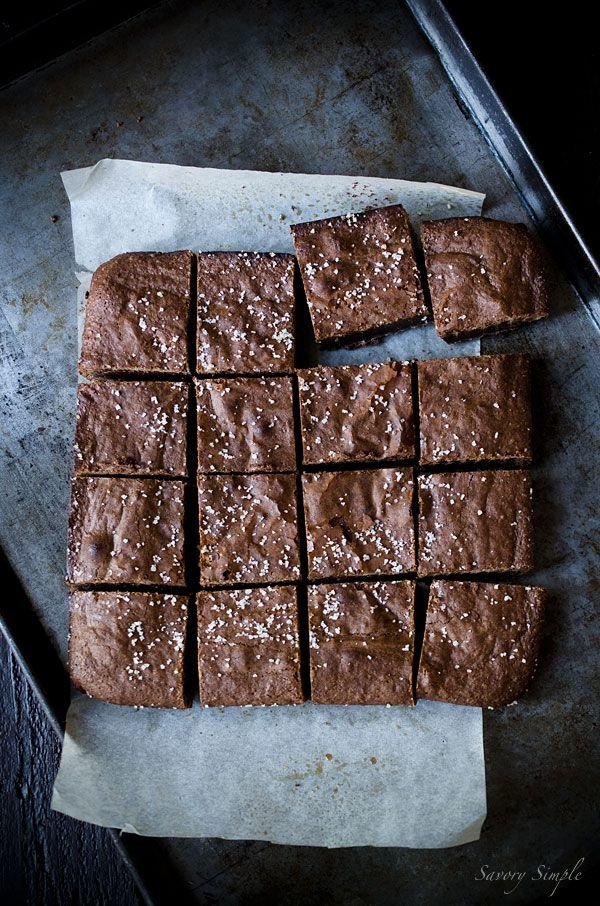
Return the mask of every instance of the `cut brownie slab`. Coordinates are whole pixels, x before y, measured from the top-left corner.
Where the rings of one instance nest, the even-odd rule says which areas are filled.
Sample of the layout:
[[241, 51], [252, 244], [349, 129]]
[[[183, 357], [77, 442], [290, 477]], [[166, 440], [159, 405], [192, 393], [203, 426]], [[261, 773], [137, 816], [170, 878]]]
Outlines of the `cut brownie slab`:
[[393, 704], [410, 705], [414, 704], [412, 688], [414, 629], [414, 582], [394, 582], [339, 583], [309, 587], [308, 591], [311, 693], [312, 700], [318, 703], [337, 704]]
[[75, 442], [75, 472], [82, 474], [138, 474], [180, 476], [186, 476], [186, 442], [189, 389], [187, 384], [162, 381], [147, 382], [99, 381], [79, 385], [77, 393], [77, 418]]
[[200, 548], [200, 579], [203, 585], [266, 583], [292, 581], [300, 578], [300, 566], [298, 542], [296, 480], [293, 474], [270, 475], [257, 474], [253, 475], [199, 475]]
[[396, 458], [408, 460], [415, 457], [415, 436], [411, 379], [412, 371], [410, 363], [391, 362], [382, 364], [369, 364], [310, 368], [298, 372], [303, 456], [304, 464], [383, 460]]
[[415, 552], [412, 507], [413, 483], [412, 470], [407, 468], [313, 473], [302, 475], [308, 558], [308, 574], [310, 579], [387, 574], [400, 574], [415, 571]]
[[417, 685], [417, 698], [440, 700], [458, 704], [492, 708], [512, 703], [524, 693], [535, 670], [542, 633], [545, 596], [544, 589], [527, 586], [439, 581], [434, 581], [431, 586], [424, 639], [420, 660]]
[[468, 357], [418, 362], [420, 441], [420, 462], [426, 465], [455, 462], [480, 462], [509, 461], [529, 463], [532, 457], [532, 436], [529, 361], [526, 355], [497, 355]]
[[198, 298], [197, 369], [200, 374], [223, 373], [267, 373], [292, 371], [294, 364], [294, 257], [286, 254], [234, 252], [208, 252], [198, 254]]
[[518, 573], [533, 569], [533, 533], [532, 490], [530, 473], [522, 470], [499, 470], [497, 471], [449, 472], [423, 475], [418, 478], [419, 498], [419, 541], [418, 571], [421, 576], [461, 573]]
[[548, 315], [548, 277], [543, 255], [537, 241], [524, 225], [476, 217], [429, 221], [422, 224], [421, 232], [436, 330], [446, 340], [516, 327], [523, 323], [538, 320]]
[[400, 204], [379, 209], [293, 225], [291, 229], [316, 339], [319, 344], [334, 345], [366, 339], [427, 317], [407, 214]]
[[184, 554], [184, 482], [125, 478], [95, 477], [91, 478], [75, 478], [72, 485], [71, 509], [69, 528], [67, 578], [71, 583], [86, 584], [185, 585]]
[[99, 267], [93, 275], [86, 307], [86, 313], [79, 369], [81, 373], [88, 376], [128, 373], [153, 374], [184, 374], [189, 372], [188, 336], [192, 253], [185, 251], [168, 253], [137, 252], [119, 255]]
[[69, 669], [72, 681], [79, 689], [91, 696], [111, 703], [149, 707], [188, 708], [184, 673], [184, 652], [188, 619], [188, 598], [183, 596], [132, 592], [78, 591], [70, 595]]
[[235, 590], [204, 591], [197, 596], [200, 693], [201, 704], [208, 706], [279, 705], [303, 703], [300, 673], [300, 661], [297, 592], [294, 586], [280, 586]]
[[293, 471], [296, 467], [296, 458], [292, 379], [288, 377], [201, 379], [196, 382], [197, 402], [198, 472], [224, 472]]

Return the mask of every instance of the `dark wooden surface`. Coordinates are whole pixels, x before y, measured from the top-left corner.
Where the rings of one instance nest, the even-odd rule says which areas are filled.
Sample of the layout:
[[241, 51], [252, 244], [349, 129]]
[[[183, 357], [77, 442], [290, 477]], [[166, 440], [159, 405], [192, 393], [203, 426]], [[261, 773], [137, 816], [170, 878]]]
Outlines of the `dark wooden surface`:
[[51, 792], [60, 752], [59, 742], [4, 638], [0, 633], [0, 738], [2, 742], [0, 761], [0, 901], [4, 905], [48, 906], [74, 904], [109, 904], [113, 906], [136, 906], [141, 902], [129, 873], [106, 830], [78, 822], [50, 809]]
[[[107, 831], [72, 820], [50, 810], [52, 785], [58, 762], [60, 743], [0, 633], [0, 900], [2, 906], [16, 904], [106, 904], [117, 906], [141, 903], [131, 876]], [[586, 113], [599, 98], [598, 78], [588, 74], [592, 59], [581, 53], [586, 41], [585, 25], [575, 13], [569, 27], [564, 31], [556, 21], [543, 42], [536, 42], [532, 25], [514, 12], [513, 21], [522, 28], [518, 42], [522, 52], [508, 56], [497, 53], [499, 44], [490, 44], [490, 30], [480, 17], [470, 19], [469, 34], [483, 64], [502, 88], [502, 95], [552, 176], [559, 193], [564, 186], [572, 211], [585, 226], [588, 239], [598, 248], [595, 231], [598, 196], [597, 162], [599, 145], [595, 118], [588, 119]], [[560, 96], [552, 102], [541, 86], [544, 103], [536, 109], [531, 91], [532, 79], [540, 87], [545, 66], [547, 76], [560, 69]], [[597, 173], [577, 199], [573, 184], [592, 171]], [[506, 27], [507, 8], [501, 4], [491, 5], [501, 12]], [[450, 3], [455, 12], [464, 4]], [[524, 106], [524, 93], [530, 104]]]

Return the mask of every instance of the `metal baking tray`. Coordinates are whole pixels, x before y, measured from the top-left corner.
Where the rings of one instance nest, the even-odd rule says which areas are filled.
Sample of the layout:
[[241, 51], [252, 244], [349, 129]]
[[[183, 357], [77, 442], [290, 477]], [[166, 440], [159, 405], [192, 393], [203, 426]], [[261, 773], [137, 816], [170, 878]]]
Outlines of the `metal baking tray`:
[[[510, 898], [516, 904], [549, 895], [537, 868], [568, 869], [582, 856], [590, 869], [599, 824], [592, 795], [597, 644], [593, 583], [598, 580], [598, 556], [594, 546], [594, 479], [598, 474], [598, 386], [600, 386], [600, 273], [555, 195], [440, 2], [409, 0], [407, 4], [339, 1], [243, 4], [228, 1], [163, 3], [0, 93], [0, 112], [10, 125], [0, 136], [4, 165], [0, 337], [0, 541], [5, 589], [0, 609], [2, 628], [59, 734], [68, 701], [68, 686], [60, 654], [65, 655], [67, 604], [63, 584], [76, 359], [75, 289], [69, 213], [58, 171], [92, 164], [104, 156], [232, 168], [365, 174], [458, 184], [487, 193], [487, 215], [527, 222], [537, 229], [554, 259], [555, 287], [551, 320], [484, 341], [484, 351], [528, 351], [535, 359], [539, 452], [535, 473], [540, 568], [534, 578], [551, 588], [551, 605], [542, 663], [533, 688], [517, 707], [485, 715], [489, 815], [480, 841], [451, 850], [370, 849], [332, 850], [275, 846], [264, 842], [164, 839], [113, 835], [147, 902], [493, 903], [502, 896], [502, 884], [481, 880], [482, 867], [526, 873]], [[52, 625], [35, 610], [44, 595], [65, 598]]]

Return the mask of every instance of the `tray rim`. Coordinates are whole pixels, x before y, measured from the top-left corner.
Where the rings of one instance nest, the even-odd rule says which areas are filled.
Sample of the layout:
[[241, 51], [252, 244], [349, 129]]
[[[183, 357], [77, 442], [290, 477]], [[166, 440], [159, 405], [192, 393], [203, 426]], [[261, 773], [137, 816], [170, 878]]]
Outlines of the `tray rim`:
[[557, 193], [549, 182], [535, 156], [466, 42], [442, 0], [404, 0], [424, 36], [438, 57], [455, 91], [459, 105], [465, 108], [505, 172], [544, 241], [553, 254], [558, 265], [564, 272], [596, 326], [600, 331], [600, 263], [595, 259]]

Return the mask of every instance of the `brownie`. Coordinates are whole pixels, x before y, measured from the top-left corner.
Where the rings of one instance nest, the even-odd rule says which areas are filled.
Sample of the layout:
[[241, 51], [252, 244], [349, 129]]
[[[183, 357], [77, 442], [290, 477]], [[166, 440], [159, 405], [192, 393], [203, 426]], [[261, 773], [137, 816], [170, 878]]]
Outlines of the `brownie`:
[[281, 705], [302, 703], [303, 698], [300, 674], [300, 660], [297, 591], [293, 585], [232, 590], [204, 591], [197, 596], [199, 660], [200, 702], [205, 706]]
[[196, 382], [197, 402], [198, 468], [199, 473], [217, 472], [293, 471], [296, 467], [292, 377], [237, 377], [220, 379], [201, 379]]
[[449, 472], [423, 475], [418, 478], [419, 498], [419, 541], [418, 571], [421, 576], [461, 573], [476, 573], [525, 572], [533, 568], [533, 535], [532, 490], [530, 474], [522, 470], [497, 470], [469, 472]]
[[188, 598], [183, 596], [140, 592], [96, 591], [76, 590], [70, 596], [69, 668], [72, 683], [88, 695], [115, 704], [172, 708], [185, 708], [189, 706], [185, 689], [184, 672], [184, 652], [188, 620]]
[[412, 469], [391, 469], [305, 473], [302, 477], [308, 560], [308, 576], [312, 579], [414, 572], [416, 567], [412, 506], [413, 486]]
[[526, 464], [532, 459], [532, 436], [529, 361], [526, 355], [490, 355], [418, 362], [420, 441], [420, 460], [422, 464], [510, 461]]
[[382, 364], [368, 364], [310, 368], [298, 372], [303, 456], [304, 464], [317, 464], [350, 461], [374, 461], [399, 458], [407, 460], [415, 457], [415, 436], [412, 393], [412, 370], [409, 363], [391, 362]]
[[462, 582], [434, 581], [431, 587], [417, 683], [417, 698], [433, 699], [457, 704], [493, 708], [513, 703], [524, 693], [535, 670], [542, 634], [545, 598], [544, 589], [527, 586]]
[[119, 255], [100, 266], [93, 275], [87, 303], [79, 370], [86, 376], [99, 376], [123, 373], [158, 374], [183, 374], [189, 372], [188, 337], [192, 254], [187, 251], [165, 253], [153, 252], [136, 252]]
[[412, 678], [414, 638], [414, 583], [406, 581], [391, 582], [340, 583], [308, 587], [308, 602], [310, 637], [310, 671], [312, 700], [317, 703], [347, 705], [352, 704], [375, 705], [382, 704], [413, 705]]
[[511, 328], [546, 317], [548, 313], [549, 280], [543, 254], [537, 241], [524, 225], [477, 217], [423, 222], [421, 229], [421, 238], [425, 255], [429, 286], [436, 330], [442, 338], [451, 339]]
[[86, 584], [185, 585], [184, 556], [184, 485], [182, 481], [105, 477], [81, 477], [73, 479], [69, 528], [67, 578], [71, 583]]
[[77, 419], [75, 441], [75, 472], [82, 474], [140, 474], [174, 476], [186, 476], [186, 440], [189, 391], [187, 384], [162, 381], [147, 382], [100, 381], [79, 384], [77, 394]]
[[268, 583], [300, 579], [297, 516], [296, 477], [292, 474], [255, 474], [251, 475], [211, 475], [199, 476], [198, 483], [200, 531], [200, 579], [203, 585]]
[[428, 313], [423, 296], [407, 213], [400, 204], [378, 209], [293, 225], [291, 229], [298, 261], [317, 342], [326, 345], [333, 345], [371, 338], [403, 325], [426, 319]]
[[267, 373], [292, 371], [294, 364], [294, 257], [286, 254], [235, 252], [202, 252], [198, 256], [198, 278], [197, 372], [201, 374], [224, 373]]

